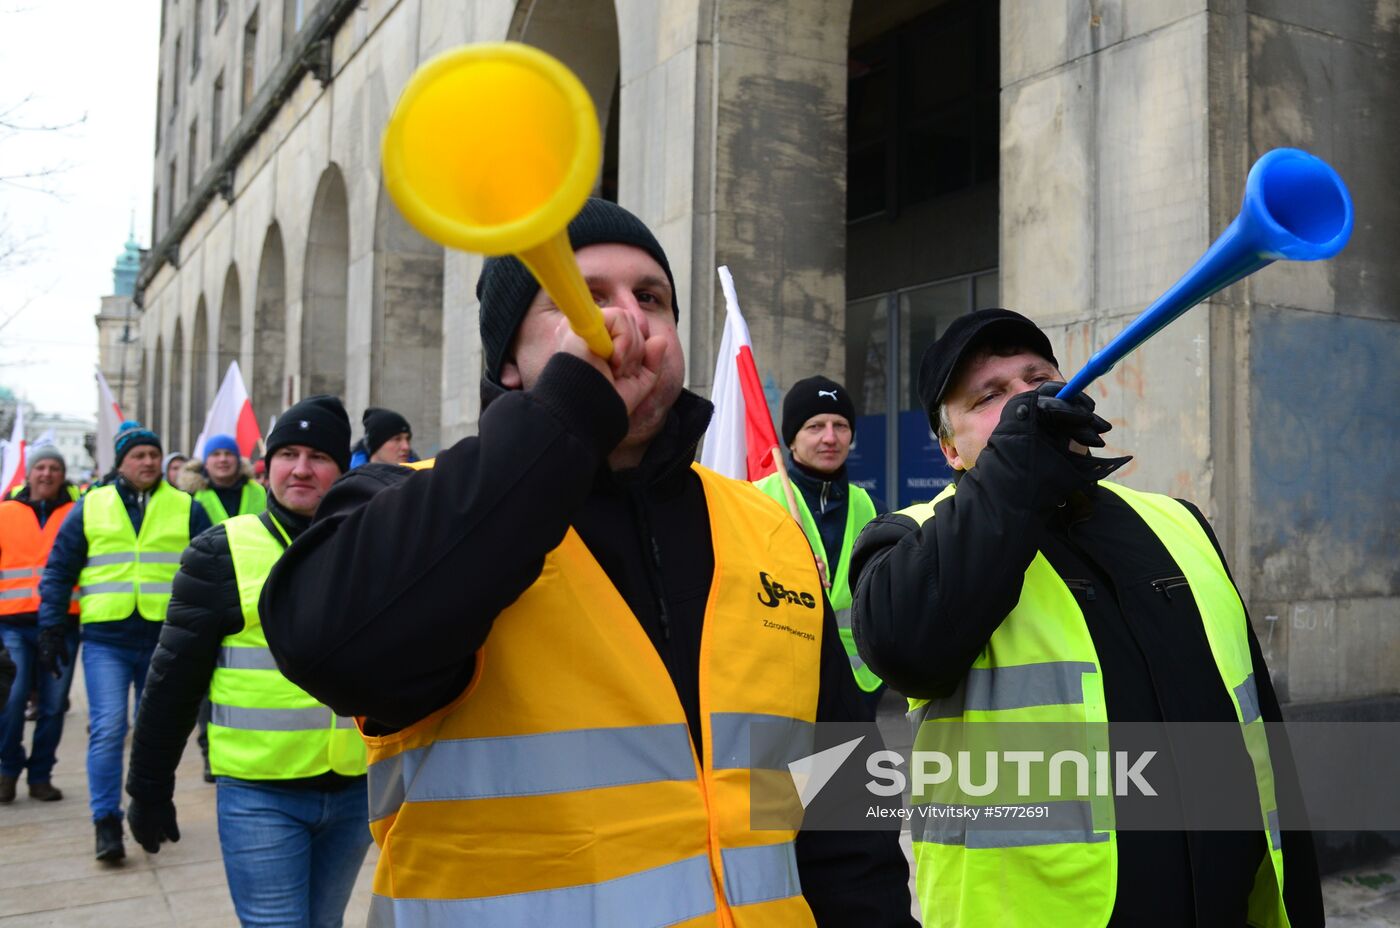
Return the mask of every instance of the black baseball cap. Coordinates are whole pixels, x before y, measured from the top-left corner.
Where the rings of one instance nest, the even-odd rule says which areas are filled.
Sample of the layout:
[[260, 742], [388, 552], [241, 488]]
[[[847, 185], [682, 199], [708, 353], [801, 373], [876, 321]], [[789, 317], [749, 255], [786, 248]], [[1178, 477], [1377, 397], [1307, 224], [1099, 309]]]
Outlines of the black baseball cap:
[[958, 317], [926, 350], [921, 360], [918, 377], [918, 395], [933, 428], [937, 431], [937, 409], [961, 361], [973, 349], [989, 343], [1018, 344], [1037, 353], [1058, 367], [1048, 338], [1031, 320], [1016, 312], [1002, 308], [988, 308]]

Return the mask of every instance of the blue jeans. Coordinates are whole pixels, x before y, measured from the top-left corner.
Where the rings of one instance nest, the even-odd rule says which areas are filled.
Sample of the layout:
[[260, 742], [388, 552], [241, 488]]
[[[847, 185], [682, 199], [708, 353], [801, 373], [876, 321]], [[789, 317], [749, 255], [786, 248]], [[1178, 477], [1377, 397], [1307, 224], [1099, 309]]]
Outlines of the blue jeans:
[[[82, 655], [89, 703], [90, 727], [87, 768], [93, 822], [114, 815], [121, 816], [121, 790], [124, 768], [124, 744], [132, 709], [138, 705], [155, 643], [148, 646], [132, 647], [88, 639], [83, 642]], [[134, 689], [134, 699], [129, 702], [127, 697]]]
[[287, 788], [272, 782], [256, 782], [227, 777], [217, 777], [217, 821], [224, 866], [236, 914], [244, 928], [338, 928], [371, 839], [367, 821], [367, 789], [365, 780], [341, 791]]
[[[76, 628], [66, 637], [70, 660], [57, 680], [38, 664], [38, 627], [0, 623], [0, 638], [17, 666], [17, 674], [0, 717], [0, 774], [17, 778], [27, 769], [30, 785], [50, 782], [64, 723], [64, 702], [73, 678], [72, 656], [76, 656], [79, 640]], [[30, 752], [26, 755], [24, 744], [25, 711], [29, 693], [38, 689], [38, 718], [35, 725]]]

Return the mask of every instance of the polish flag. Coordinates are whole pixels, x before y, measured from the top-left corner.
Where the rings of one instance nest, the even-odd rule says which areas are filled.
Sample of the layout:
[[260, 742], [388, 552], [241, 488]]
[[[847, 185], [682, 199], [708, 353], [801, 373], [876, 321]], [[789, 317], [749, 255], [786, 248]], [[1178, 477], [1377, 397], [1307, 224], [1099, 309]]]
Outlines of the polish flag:
[[11, 436], [3, 451], [3, 455], [0, 459], [0, 499], [7, 499], [12, 491], [24, 483], [25, 475], [24, 406], [21, 400], [17, 405]]
[[102, 372], [99, 368], [95, 374], [98, 388], [99, 400], [96, 442], [98, 475], [104, 475], [110, 472], [115, 464], [115, 438], [125, 418]]
[[192, 454], [196, 458], [202, 458], [206, 439], [221, 434], [232, 435], [238, 444], [242, 458], [251, 458], [262, 437], [258, 427], [238, 363], [232, 361], [214, 399]]
[[718, 269], [726, 304], [726, 321], [716, 365], [712, 393], [715, 412], [707, 431], [700, 463], [726, 476], [754, 482], [772, 473], [778, 468], [773, 455], [779, 443], [753, 356], [749, 331], [741, 312], [731, 274], [725, 265]]

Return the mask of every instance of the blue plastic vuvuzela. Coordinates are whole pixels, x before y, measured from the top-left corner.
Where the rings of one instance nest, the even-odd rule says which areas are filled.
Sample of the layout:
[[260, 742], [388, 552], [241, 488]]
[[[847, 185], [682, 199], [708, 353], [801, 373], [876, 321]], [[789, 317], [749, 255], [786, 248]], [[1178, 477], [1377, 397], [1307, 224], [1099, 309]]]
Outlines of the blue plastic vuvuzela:
[[1345, 184], [1335, 170], [1323, 160], [1296, 148], [1273, 149], [1256, 161], [1248, 175], [1241, 212], [1214, 242], [1197, 263], [1106, 346], [1095, 353], [1057, 395], [1064, 399], [1078, 394], [1095, 380], [1112, 370], [1116, 363], [1193, 306], [1278, 259], [1309, 261], [1331, 258], [1346, 245], [1353, 228], [1353, 205]]

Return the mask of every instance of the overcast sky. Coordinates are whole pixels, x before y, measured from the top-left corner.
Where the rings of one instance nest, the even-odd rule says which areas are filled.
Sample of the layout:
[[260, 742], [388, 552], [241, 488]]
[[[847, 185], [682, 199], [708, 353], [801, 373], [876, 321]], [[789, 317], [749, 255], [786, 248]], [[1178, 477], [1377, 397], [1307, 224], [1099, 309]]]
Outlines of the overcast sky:
[[[0, 264], [0, 382], [34, 403], [38, 410], [95, 417], [96, 314], [102, 297], [113, 292], [112, 269], [131, 228], [133, 213], [136, 237], [143, 248], [150, 245], [150, 210], [160, 3], [155, 0], [0, 0], [0, 110], [6, 122], [29, 126], [82, 123], [58, 132], [0, 130], [0, 179], [49, 168], [63, 168], [52, 176], [28, 181], [0, 181], [0, 255], [6, 242], [26, 242], [27, 257]], [[52, 194], [17, 186], [48, 188]]]

